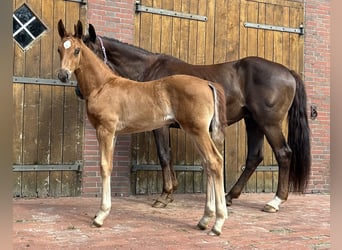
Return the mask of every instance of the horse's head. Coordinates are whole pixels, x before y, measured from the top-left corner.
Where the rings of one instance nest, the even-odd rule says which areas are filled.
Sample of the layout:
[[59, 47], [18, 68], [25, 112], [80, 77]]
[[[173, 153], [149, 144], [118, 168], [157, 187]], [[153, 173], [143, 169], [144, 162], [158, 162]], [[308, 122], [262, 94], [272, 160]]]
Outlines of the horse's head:
[[79, 66], [81, 51], [82, 46], [84, 46], [82, 42], [82, 37], [83, 29], [82, 24], [79, 20], [78, 23], [74, 27], [75, 33], [72, 35], [66, 31], [66, 30], [61, 19], [58, 23], [58, 31], [61, 38], [61, 41], [58, 47], [58, 52], [60, 56], [61, 67], [58, 73], [58, 77], [62, 82], [66, 82], [70, 79], [71, 75]]
[[90, 25], [89, 23], [88, 34], [83, 36], [83, 41], [87, 47], [91, 49], [97, 56], [103, 60], [104, 60], [104, 54], [99, 39], [97, 39], [97, 35], [94, 27], [91, 23]]

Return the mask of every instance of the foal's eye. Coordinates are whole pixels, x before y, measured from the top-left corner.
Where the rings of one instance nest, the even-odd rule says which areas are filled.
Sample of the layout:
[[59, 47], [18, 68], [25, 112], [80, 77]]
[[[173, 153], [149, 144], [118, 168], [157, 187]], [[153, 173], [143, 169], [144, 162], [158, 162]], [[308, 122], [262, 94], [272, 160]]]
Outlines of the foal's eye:
[[76, 48], [74, 52], [75, 55], [78, 55], [80, 51], [80, 48]]

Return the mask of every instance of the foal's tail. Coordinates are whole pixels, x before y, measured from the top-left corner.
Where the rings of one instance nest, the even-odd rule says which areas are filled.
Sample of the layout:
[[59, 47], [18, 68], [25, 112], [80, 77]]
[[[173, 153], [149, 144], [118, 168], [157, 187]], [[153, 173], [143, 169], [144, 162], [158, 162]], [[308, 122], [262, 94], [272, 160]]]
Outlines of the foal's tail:
[[209, 87], [212, 89], [214, 98], [214, 115], [211, 123], [212, 135], [212, 139], [216, 142], [222, 142], [224, 138], [224, 129], [227, 123], [226, 114], [226, 102], [224, 90], [220, 84], [209, 82]]
[[288, 143], [292, 151], [292, 157], [290, 167], [290, 174], [289, 181], [290, 187], [293, 192], [303, 192], [306, 188], [310, 173], [311, 161], [310, 136], [310, 132], [307, 113], [307, 100], [306, 96], [305, 87], [301, 78], [296, 72], [290, 71], [296, 81], [296, 90], [294, 99], [292, 105], [289, 110], [288, 115]]

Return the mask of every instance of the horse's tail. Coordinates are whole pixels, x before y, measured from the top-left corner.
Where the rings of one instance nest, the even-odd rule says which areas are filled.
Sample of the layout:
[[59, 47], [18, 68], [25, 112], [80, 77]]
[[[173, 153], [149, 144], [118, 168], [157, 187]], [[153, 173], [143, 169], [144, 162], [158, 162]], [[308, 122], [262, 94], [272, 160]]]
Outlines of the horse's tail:
[[294, 192], [303, 192], [307, 185], [310, 173], [311, 163], [310, 134], [307, 112], [307, 101], [305, 87], [301, 78], [296, 72], [290, 71], [296, 81], [296, 90], [294, 99], [288, 113], [288, 143], [292, 151], [292, 157], [290, 167], [290, 172], [289, 181], [290, 189]]
[[225, 132], [224, 134], [224, 129], [227, 123], [226, 112], [226, 102], [224, 90], [220, 84], [209, 82], [209, 86], [212, 90], [214, 99], [214, 115], [212, 121], [211, 120], [212, 137], [215, 142], [222, 142], [224, 138]]

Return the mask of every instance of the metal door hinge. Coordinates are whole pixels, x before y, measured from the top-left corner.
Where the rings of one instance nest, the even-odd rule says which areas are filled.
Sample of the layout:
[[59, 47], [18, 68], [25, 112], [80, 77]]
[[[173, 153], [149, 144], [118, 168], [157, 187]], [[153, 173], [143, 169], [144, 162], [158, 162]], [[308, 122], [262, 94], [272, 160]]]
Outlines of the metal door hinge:
[[261, 24], [255, 23], [245, 22], [244, 25], [244, 27], [248, 28], [252, 28], [269, 30], [285, 32], [292, 33], [296, 33], [300, 35], [304, 35], [304, 27], [302, 23], [299, 27], [300, 28], [295, 28], [279, 26], [269, 25], [265, 24]]
[[151, 7], [146, 6], [142, 5], [141, 4], [139, 0], [137, 0], [135, 6], [136, 4], [136, 8], [135, 11], [138, 12], [144, 12], [149, 13], [162, 15], [175, 17], [188, 19], [193, 20], [202, 21], [206, 22], [208, 17], [199, 15], [188, 13], [186, 13], [169, 10]]
[[86, 5], [87, 4], [87, 0], [66, 0], [64, 1], [75, 2], [80, 3], [82, 5]]

